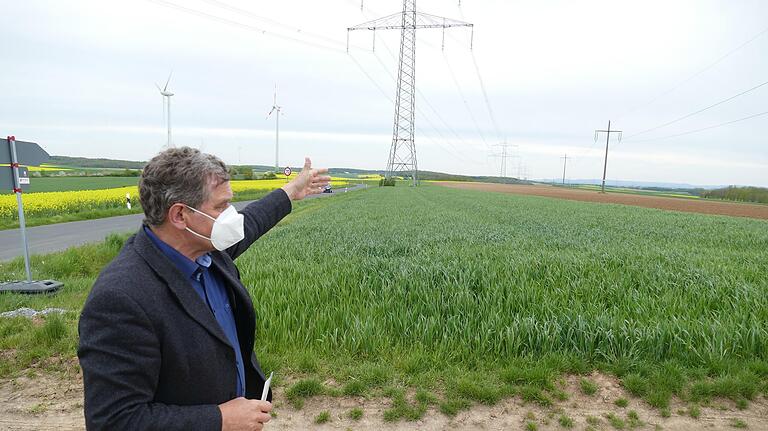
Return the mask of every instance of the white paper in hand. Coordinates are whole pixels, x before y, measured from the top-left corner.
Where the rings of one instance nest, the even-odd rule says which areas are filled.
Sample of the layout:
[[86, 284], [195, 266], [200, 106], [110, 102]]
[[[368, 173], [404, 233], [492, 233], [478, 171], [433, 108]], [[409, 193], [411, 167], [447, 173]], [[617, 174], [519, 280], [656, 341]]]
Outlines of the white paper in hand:
[[262, 401], [267, 401], [267, 396], [270, 388], [271, 380], [273, 376], [273, 372], [271, 372], [269, 377], [266, 381], [264, 385], [264, 387], [261, 398]]

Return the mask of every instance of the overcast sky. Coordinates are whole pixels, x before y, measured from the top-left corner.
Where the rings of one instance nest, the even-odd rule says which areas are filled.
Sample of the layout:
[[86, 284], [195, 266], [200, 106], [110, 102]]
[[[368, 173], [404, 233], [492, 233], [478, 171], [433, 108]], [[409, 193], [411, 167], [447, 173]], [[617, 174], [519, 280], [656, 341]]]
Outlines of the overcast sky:
[[[605, 141], [594, 142], [594, 129], [605, 129], [608, 121], [624, 132], [622, 142], [610, 142], [608, 179], [709, 184], [768, 185], [767, 115], [693, 133], [687, 133], [768, 111], [768, 84], [669, 126], [664, 125], [768, 81], [768, 3], [764, 0], [557, 1], [461, 0], [418, 0], [419, 11], [475, 23], [474, 50], [469, 49], [470, 32], [462, 28], [447, 30], [445, 51], [441, 51], [441, 30], [419, 30], [417, 53], [417, 153], [421, 169], [464, 174], [500, 174], [499, 142], [506, 140], [517, 158], [508, 160], [507, 175], [540, 178], [562, 177], [562, 155], [568, 153], [568, 178], [601, 178]], [[352, 32], [350, 54], [345, 53], [347, 27], [401, 10], [401, 0], [366, 0], [362, 12], [359, 0], [298, 1], [178, 0], [4, 1], [0, 21], [0, 134], [40, 143], [50, 154], [146, 160], [163, 148], [166, 138], [162, 99], [154, 84], [163, 84], [171, 71], [173, 143], [200, 147], [231, 163], [274, 164], [274, 118], [267, 119], [275, 83], [282, 107], [280, 165], [299, 165], [306, 154], [321, 166], [384, 169], [391, 139], [399, 31], [376, 32], [376, 52], [372, 52], [372, 32]], [[485, 103], [481, 83], [486, 88], [489, 104]]]

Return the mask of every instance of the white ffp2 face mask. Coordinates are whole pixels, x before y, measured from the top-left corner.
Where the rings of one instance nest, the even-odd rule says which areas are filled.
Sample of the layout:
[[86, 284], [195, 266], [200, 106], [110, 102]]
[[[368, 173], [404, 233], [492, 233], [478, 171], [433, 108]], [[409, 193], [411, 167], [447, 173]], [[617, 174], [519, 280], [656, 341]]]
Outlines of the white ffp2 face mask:
[[244, 237], [244, 216], [236, 211], [234, 206], [231, 205], [215, 219], [209, 215], [189, 206], [186, 207], [214, 221], [210, 238], [193, 231], [187, 227], [186, 230], [199, 237], [210, 241], [217, 250], [222, 251], [240, 242]]

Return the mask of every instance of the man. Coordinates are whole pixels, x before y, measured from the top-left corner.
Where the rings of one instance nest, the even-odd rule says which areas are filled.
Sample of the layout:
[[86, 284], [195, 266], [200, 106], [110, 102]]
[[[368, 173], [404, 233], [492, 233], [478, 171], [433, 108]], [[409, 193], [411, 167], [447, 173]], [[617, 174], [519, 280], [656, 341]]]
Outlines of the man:
[[166, 150], [155, 157], [145, 166], [139, 184], [139, 193], [145, 216], [144, 225], [127, 242], [117, 257], [101, 272], [84, 306], [79, 323], [80, 342], [78, 354], [84, 378], [86, 428], [104, 430], [260, 430], [270, 418], [271, 390], [266, 401], [260, 400], [265, 383], [265, 376], [254, 353], [255, 319], [252, 303], [233, 261], [292, 210], [291, 202], [322, 191], [330, 180], [325, 169], [312, 169], [310, 160], [306, 159], [303, 171], [293, 180], [238, 213], [230, 203], [233, 196], [226, 165], [216, 157], [187, 147]]

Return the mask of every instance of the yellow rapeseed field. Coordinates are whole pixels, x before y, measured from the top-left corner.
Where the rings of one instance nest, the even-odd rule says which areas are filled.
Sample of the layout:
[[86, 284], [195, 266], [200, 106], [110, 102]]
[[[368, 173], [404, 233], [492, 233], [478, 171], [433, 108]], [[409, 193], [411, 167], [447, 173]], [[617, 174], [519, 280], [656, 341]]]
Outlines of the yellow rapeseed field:
[[[46, 217], [71, 213], [86, 212], [96, 210], [125, 207], [126, 193], [130, 194], [134, 206], [138, 205], [138, 188], [134, 186], [98, 190], [28, 193], [22, 194], [26, 217]], [[276, 189], [286, 184], [287, 180], [283, 177], [278, 179], [268, 180], [231, 180], [231, 186], [235, 195], [266, 192]], [[9, 217], [14, 219], [18, 217], [16, 198], [13, 194], [0, 195], [0, 217]], [[341, 178], [334, 178], [331, 183], [335, 187], [342, 187], [346, 185], [348, 180]]]

